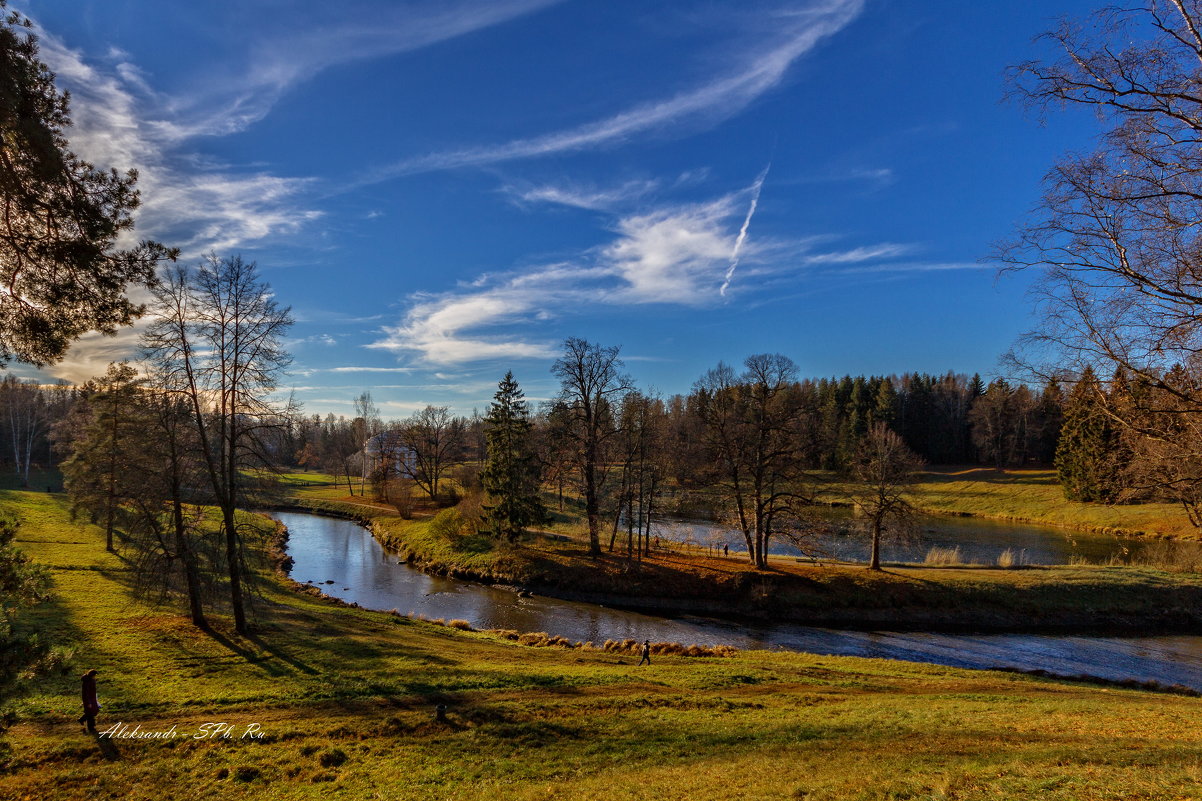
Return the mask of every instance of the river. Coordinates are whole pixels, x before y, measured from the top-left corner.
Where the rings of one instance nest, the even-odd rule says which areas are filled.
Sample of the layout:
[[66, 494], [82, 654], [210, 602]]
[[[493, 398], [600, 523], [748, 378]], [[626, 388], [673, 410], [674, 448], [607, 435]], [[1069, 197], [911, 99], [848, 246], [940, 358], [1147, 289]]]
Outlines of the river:
[[[1202, 543], [1095, 534], [1048, 526], [961, 517], [923, 516], [918, 519], [913, 533], [903, 541], [886, 541], [881, 548], [884, 562], [921, 563], [933, 549], [955, 550], [960, 563], [994, 565], [1007, 550], [1014, 565], [1062, 565], [1075, 563], [1106, 564], [1113, 560], [1124, 563], [1139, 563], [1157, 552], [1176, 551], [1202, 562]], [[728, 546], [731, 551], [746, 551], [742, 533], [731, 527], [708, 522], [676, 520], [656, 524], [659, 537], [704, 547]], [[866, 537], [826, 534], [807, 543], [807, 549], [821, 558], [840, 561], [865, 562], [869, 556]], [[778, 538], [771, 544], [770, 553], [781, 555], [800, 555], [799, 549]], [[850, 510], [830, 510], [833, 521], [846, 522], [852, 520]]]
[[753, 624], [690, 616], [668, 618], [541, 596], [521, 597], [507, 589], [428, 575], [408, 566], [383, 549], [366, 529], [351, 521], [308, 514], [281, 512], [274, 514], [289, 530], [288, 554], [293, 558], [292, 578], [318, 586], [327, 594], [370, 609], [420, 614], [430, 618], [465, 619], [475, 627], [549, 633], [598, 644], [610, 638], [705, 644], [728, 644], [740, 648], [782, 649], [823, 654], [874, 657], [941, 664], [956, 667], [1038, 669], [1061, 675], [1088, 675], [1117, 680], [1130, 679], [1182, 685], [1202, 691], [1202, 636], [1109, 637], [1008, 634], [983, 635], [847, 631], [788, 624]]

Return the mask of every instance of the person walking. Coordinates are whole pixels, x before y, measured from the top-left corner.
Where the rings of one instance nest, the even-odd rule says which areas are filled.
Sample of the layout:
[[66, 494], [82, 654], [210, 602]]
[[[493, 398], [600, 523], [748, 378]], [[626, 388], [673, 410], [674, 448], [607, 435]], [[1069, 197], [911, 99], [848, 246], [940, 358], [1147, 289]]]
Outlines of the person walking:
[[650, 641], [646, 639], [642, 647], [641, 658], [639, 665], [640, 667], [644, 664], [651, 665], [650, 654]]
[[95, 719], [100, 709], [97, 697], [96, 677], [99, 673], [94, 669], [90, 669], [82, 675], [81, 679], [84, 714], [79, 718], [79, 722], [85, 725], [90, 733], [96, 733]]

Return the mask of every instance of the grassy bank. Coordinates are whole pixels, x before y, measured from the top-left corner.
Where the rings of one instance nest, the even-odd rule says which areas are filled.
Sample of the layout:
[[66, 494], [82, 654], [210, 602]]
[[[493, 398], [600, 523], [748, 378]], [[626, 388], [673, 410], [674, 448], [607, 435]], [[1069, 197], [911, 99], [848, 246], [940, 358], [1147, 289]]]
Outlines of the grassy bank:
[[893, 566], [882, 572], [870, 572], [857, 565], [835, 564], [816, 565], [786, 557], [774, 557], [769, 570], [757, 570], [739, 555], [718, 558], [701, 551], [664, 543], [643, 561], [632, 564], [619, 551], [590, 558], [584, 540], [533, 536], [515, 548], [479, 535], [457, 536], [444, 522], [453, 514], [447, 510], [432, 518], [406, 520], [387, 510], [299, 494], [299, 502], [318, 511], [339, 512], [367, 523], [379, 541], [419, 568], [441, 575], [520, 586], [557, 597], [645, 609], [753, 617], [835, 627], [941, 630], [1138, 632], [1151, 631], [1192, 631], [1202, 627], [1202, 575], [1144, 567], [1116, 566], [1026, 567], [1014, 569], [933, 565]]
[[1163, 503], [1120, 505], [1072, 502], [1065, 499], [1054, 470], [1029, 469], [999, 471], [988, 469], [971, 469], [925, 472], [911, 493], [914, 503], [921, 509], [937, 513], [967, 515], [1003, 520], [1029, 522], [1102, 533], [1198, 539], [1198, 532], [1179, 505]]
[[[236, 637], [222, 618], [214, 636], [194, 631], [174, 610], [149, 606], [131, 597], [125, 564], [103, 551], [101, 533], [94, 527], [69, 523], [59, 496], [0, 492], [0, 504], [16, 504], [25, 521], [20, 545], [53, 572], [58, 597], [32, 621], [47, 635], [76, 649], [70, 674], [44, 680], [21, 708], [22, 720], [9, 734], [15, 761], [0, 777], [0, 797], [16, 799], [173, 798], [620, 799], [879, 799], [891, 798], [1060, 799], [1198, 797], [1202, 733], [1194, 726], [1202, 701], [1182, 697], [876, 660], [755, 652], [719, 659], [664, 657], [641, 669], [630, 658], [588, 650], [525, 647], [496, 638], [339, 606], [268, 583], [252, 637]], [[77, 727], [78, 673], [88, 666], [100, 670], [101, 728], [119, 721], [147, 732], [176, 729], [176, 739], [95, 739]], [[206, 723], [232, 724], [232, 739], [191, 739]], [[437, 702], [449, 706], [447, 723], [433, 720]], [[240, 737], [256, 723], [264, 738]]]

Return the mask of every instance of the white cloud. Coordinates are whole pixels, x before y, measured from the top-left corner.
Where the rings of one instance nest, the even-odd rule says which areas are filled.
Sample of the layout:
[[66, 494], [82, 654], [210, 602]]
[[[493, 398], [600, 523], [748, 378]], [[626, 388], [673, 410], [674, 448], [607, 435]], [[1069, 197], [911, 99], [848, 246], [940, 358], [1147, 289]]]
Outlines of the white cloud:
[[882, 243], [880, 244], [855, 248], [848, 250], [813, 254], [806, 257], [806, 262], [812, 264], [847, 264], [893, 258], [909, 253], [914, 249], [912, 245], [892, 243]]
[[521, 188], [510, 186], [505, 187], [501, 190], [522, 204], [544, 204], [560, 205], [594, 211], [609, 211], [638, 199], [660, 188], [661, 182], [656, 180], [631, 180], [619, 186], [603, 189], [590, 186], [581, 186], [546, 185]]
[[[235, 23], [233, 36], [244, 30], [241, 49], [249, 55], [247, 61], [227, 66], [225, 73], [210, 77], [185, 99], [172, 99], [173, 119], [164, 123], [164, 132], [179, 140], [201, 135], [223, 135], [240, 131], [264, 118], [283, 95], [295, 86], [334, 66], [414, 51], [499, 24], [559, 3], [563, 0], [413, 0], [384, 4], [354, 0], [343, 0], [335, 10], [327, 3], [310, 0], [290, 4], [287, 14], [273, 13], [265, 26], [263, 18], [249, 21], [240, 30]], [[263, 13], [263, 7], [251, 4], [230, 13], [236, 21], [239, 11], [248, 14]], [[271, 30], [270, 38], [255, 38], [258, 31]]]
[[[735, 241], [741, 202], [751, 188], [704, 203], [676, 205], [616, 218], [612, 226], [614, 237], [610, 243], [581, 255], [579, 259], [506, 274], [483, 276], [451, 292], [416, 297], [400, 325], [384, 328], [384, 337], [368, 346], [411, 356], [426, 364], [449, 365], [501, 358], [550, 358], [558, 352], [559, 340], [531, 338], [529, 331], [538, 331], [539, 324], [588, 305], [632, 305], [658, 303], [699, 307], [713, 303], [726, 272]], [[748, 241], [744, 253], [753, 260], [760, 249]], [[521, 326], [527, 333], [521, 337], [505, 329]]]
[[179, 143], [163, 135], [164, 111], [132, 65], [121, 64], [110, 73], [88, 63], [82, 54], [66, 47], [52, 35], [41, 34], [42, 57], [58, 75], [60, 87], [71, 91], [73, 126], [67, 133], [74, 151], [99, 166], [138, 170], [143, 203], [138, 212], [136, 236], [153, 237], [182, 248], [187, 259], [211, 250], [226, 251], [280, 234], [292, 233], [321, 214], [300, 204], [297, 197], [309, 182], [305, 179], [279, 177], [263, 173], [237, 173], [230, 171], [195, 171], [178, 148]]
[[[112, 47], [98, 62], [67, 46], [51, 32], [39, 30], [41, 57], [57, 75], [57, 86], [71, 92], [72, 127], [67, 133], [73, 151], [101, 168], [137, 169], [142, 205], [137, 211], [137, 231], [126, 235], [123, 245], [137, 238], [154, 238], [181, 249], [184, 260], [212, 251], [226, 252], [297, 232], [323, 215], [304, 198], [312, 183], [311, 178], [278, 176], [264, 171], [238, 171], [187, 151], [188, 142], [196, 137], [233, 133], [262, 118], [287, 89], [334, 65], [417, 49], [480, 29], [547, 6], [561, 0], [497, 0], [485, 3], [464, 1], [412, 3], [386, 9], [373, 5], [342, 6], [333, 18], [325, 4], [314, 4], [310, 15], [294, 14], [291, 30], [285, 22], [272, 26], [272, 38], [247, 48], [253, 60], [225, 81], [206, 72], [206, 84], [220, 89], [188, 96], [188, 101], [164, 96], [152, 87], [143, 71], [123, 51]], [[129, 328], [113, 339], [92, 336], [78, 342], [64, 361], [44, 372], [76, 382], [101, 372], [108, 361], [133, 355], [138, 330]]]
[[893, 263], [849, 268], [839, 271], [844, 274], [896, 273], [919, 272], [934, 272], [976, 270], [995, 270], [994, 266], [986, 264], [967, 262], [946, 262], [932, 263], [899, 262]]
[[468, 166], [482, 165], [587, 149], [619, 142], [636, 135], [683, 123], [712, 124], [732, 117], [781, 82], [790, 66], [824, 39], [840, 31], [859, 16], [864, 0], [826, 0], [797, 11], [776, 16], [772, 43], [759, 42], [740, 56], [728, 56], [721, 59], [723, 63], [733, 63], [734, 69], [716, 76], [699, 86], [664, 99], [643, 103], [600, 120], [569, 129], [500, 144], [445, 151], [404, 159], [361, 178], [350, 186], [362, 186], [401, 176]]

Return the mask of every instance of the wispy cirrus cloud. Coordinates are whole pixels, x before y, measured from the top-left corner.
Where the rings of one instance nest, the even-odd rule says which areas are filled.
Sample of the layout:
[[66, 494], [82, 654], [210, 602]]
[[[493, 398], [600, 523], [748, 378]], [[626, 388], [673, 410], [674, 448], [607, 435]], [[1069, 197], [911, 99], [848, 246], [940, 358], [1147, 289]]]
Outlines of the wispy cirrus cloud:
[[[611, 241], [571, 259], [508, 273], [484, 275], [444, 293], [416, 295], [400, 324], [384, 328], [382, 337], [367, 347], [389, 351], [424, 365], [455, 365], [498, 359], [552, 358], [557, 352], [559, 337], [547, 334], [553, 321], [588, 308], [660, 304], [699, 309], [723, 303], [722, 287], [732, 288], [729, 271], [736, 245], [749, 277], [803, 273], [827, 265], [851, 265], [908, 252], [907, 246], [888, 244], [831, 250], [829, 235], [784, 242], [765, 237], [752, 241], [746, 234], [748, 202], [763, 188], [763, 173], [749, 187], [706, 202], [670, 205], [643, 211], [612, 215]], [[558, 197], [554, 191], [543, 190], [538, 196]]]
[[502, 192], [522, 206], [542, 204], [556, 205], [592, 211], [608, 211], [629, 203], [659, 189], [662, 185], [661, 181], [653, 179], [628, 181], [618, 186], [606, 188], [584, 185], [536, 185], [520, 187], [509, 185], [502, 188]]
[[138, 170], [143, 203], [138, 212], [138, 233], [181, 247], [187, 259], [210, 250], [228, 250], [280, 234], [291, 233], [322, 215], [299, 200], [308, 179], [276, 176], [265, 172], [242, 172], [210, 166], [198, 168], [163, 131], [163, 110], [156, 98], [146, 93], [142, 79], [130, 80], [137, 68], [124, 62], [107, 66], [89, 62], [81, 52], [69, 48], [51, 34], [41, 34], [42, 57], [58, 75], [60, 85], [71, 91], [73, 124], [68, 133], [72, 148], [86, 159], [101, 166]]
[[531, 338], [531, 332], [568, 310], [596, 304], [617, 305], [656, 303], [700, 305], [713, 295], [727, 261], [734, 235], [729, 230], [731, 217], [735, 212], [738, 193], [706, 203], [675, 206], [617, 218], [612, 227], [615, 237], [607, 244], [583, 254], [577, 259], [507, 274], [483, 276], [458, 289], [435, 295], [418, 295], [399, 325], [385, 328], [383, 337], [367, 347], [387, 350], [430, 365], [450, 365], [501, 358], [550, 358], [558, 348], [556, 340]]
[[[205, 86], [220, 88], [172, 97], [156, 89], [128, 54], [116, 48], [92, 57], [70, 47], [52, 31], [39, 30], [41, 57], [57, 75], [56, 85], [71, 92], [73, 125], [67, 132], [73, 151], [102, 168], [136, 169], [143, 203], [137, 212], [137, 237], [154, 238], [181, 249], [186, 260], [210, 251], [227, 252], [295, 233], [324, 216], [311, 197], [314, 179], [220, 164], [189, 151], [195, 138], [236, 133], [263, 118], [286, 91], [334, 65], [418, 49], [491, 26], [554, 4], [562, 0], [497, 0], [488, 2], [419, 0], [382, 9], [376, 4], [348, 2], [331, 18], [326, 4], [311, 2], [310, 14], [294, 13], [292, 27], [274, 20], [269, 34], [245, 49], [251, 58], [224, 81], [207, 72]], [[76, 382], [102, 371], [106, 362], [133, 355], [138, 334], [137, 328], [122, 331], [116, 339], [89, 335], [74, 346], [66, 361], [44, 372]], [[249, 4], [238, 11], [251, 7], [270, 10], [266, 5]], [[265, 30], [264, 26], [247, 26], [247, 30]]]
[[[233, 13], [246, 18], [243, 29], [249, 31], [242, 48], [247, 59], [228, 68], [227, 78], [206, 81], [205, 86], [218, 88], [189, 93], [188, 99], [172, 99], [174, 118], [161, 124], [165, 133], [177, 139], [188, 139], [198, 135], [222, 135], [239, 131], [264, 118], [274, 105], [293, 87], [334, 66], [410, 52], [479, 31], [563, 2], [559, 0], [407, 0], [385, 4], [363, 0], [343, 0], [333, 12], [328, 3], [315, 0], [292, 3], [285, 16], [272, 4], [248, 4]], [[265, 28], [272, 32], [265, 37], [256, 33]]]
[[864, 246], [845, 250], [811, 254], [805, 257], [807, 263], [814, 264], [855, 264], [870, 261], [875, 261], [895, 258], [913, 252], [914, 246], [909, 244], [889, 243], [882, 243], [869, 246]]
[[413, 372], [413, 368], [401, 367], [383, 367], [361, 366], [341, 366], [327, 369], [325, 371], [333, 373], [408, 373]]
[[965, 262], [895, 262], [866, 266], [850, 267], [839, 271], [845, 274], [896, 273], [915, 273], [932, 272], [992, 270], [997, 269], [992, 265], [983, 263]]
[[138, 213], [138, 232], [180, 247], [189, 258], [211, 250], [226, 251], [295, 231], [323, 216], [310, 197], [315, 181], [307, 176], [284, 176], [212, 163], [189, 152], [189, 143], [197, 138], [237, 133], [263, 118], [288, 90], [333, 66], [416, 50], [496, 25], [555, 4], [563, 0], [413, 0], [381, 9], [378, 4], [347, 0], [331, 18], [327, 4], [307, 0], [281, 21], [271, 6], [252, 3], [238, 9], [240, 14], [270, 14], [271, 26], [245, 25], [247, 59], [222, 80], [222, 66], [210, 66], [200, 87], [176, 98], [156, 90], [126, 53], [114, 48], [102, 56], [90, 58], [46, 30], [39, 33], [42, 56], [58, 76], [59, 87], [71, 90], [73, 126], [68, 133], [73, 150], [99, 166], [138, 170], [143, 203]]
[[513, 140], [501, 144], [470, 147], [405, 158], [364, 175], [349, 186], [359, 187], [406, 175], [464, 167], [484, 165], [590, 149], [625, 141], [635, 136], [684, 124], [699, 126], [711, 125], [736, 115], [783, 80], [790, 66], [824, 39], [835, 34], [852, 22], [862, 11], [864, 0], [820, 0], [803, 8], [786, 10], [773, 15], [772, 32], [740, 54], [724, 56], [721, 61], [734, 66], [697, 86], [665, 98], [638, 104], [605, 118], [560, 131]]

